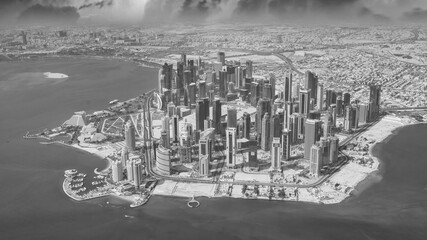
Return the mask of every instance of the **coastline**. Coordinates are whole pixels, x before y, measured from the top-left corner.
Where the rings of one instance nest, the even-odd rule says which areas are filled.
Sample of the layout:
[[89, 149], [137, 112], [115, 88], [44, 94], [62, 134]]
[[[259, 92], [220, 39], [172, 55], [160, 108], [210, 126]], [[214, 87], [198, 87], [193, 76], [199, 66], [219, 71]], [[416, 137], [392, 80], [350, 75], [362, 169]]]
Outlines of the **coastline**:
[[374, 160], [375, 165], [375, 170], [370, 173], [361, 181], [354, 187], [354, 191], [352, 191], [350, 195], [344, 201], [350, 200], [352, 196], [358, 196], [363, 193], [367, 189], [378, 182], [382, 181], [382, 177], [385, 170], [384, 165], [385, 167], [385, 162], [381, 158], [381, 156], [379, 156], [379, 152], [382, 145], [388, 142], [391, 138], [399, 133], [403, 128], [419, 124], [423, 124], [424, 123], [411, 124], [413, 123], [403, 122], [403, 119], [400, 119], [400, 122], [395, 119], [391, 119], [386, 116], [384, 120], [383, 119], [380, 121], [390, 121], [401, 124], [393, 128], [387, 130], [387, 134], [380, 137], [376, 139], [375, 143], [370, 146], [368, 152], [370, 157]]

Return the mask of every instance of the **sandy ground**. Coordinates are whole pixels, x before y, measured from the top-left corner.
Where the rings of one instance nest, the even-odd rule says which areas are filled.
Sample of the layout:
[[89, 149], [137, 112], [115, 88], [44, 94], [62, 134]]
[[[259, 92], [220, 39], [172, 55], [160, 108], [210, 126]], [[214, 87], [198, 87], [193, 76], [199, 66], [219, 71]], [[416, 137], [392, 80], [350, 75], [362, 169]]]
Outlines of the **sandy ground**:
[[199, 197], [197, 196], [214, 197], [214, 191], [216, 186], [215, 184], [193, 183], [173, 182], [175, 181], [166, 180], [163, 182], [158, 184], [152, 194], [157, 195], [175, 196], [182, 197], [193, 197], [191, 196]]

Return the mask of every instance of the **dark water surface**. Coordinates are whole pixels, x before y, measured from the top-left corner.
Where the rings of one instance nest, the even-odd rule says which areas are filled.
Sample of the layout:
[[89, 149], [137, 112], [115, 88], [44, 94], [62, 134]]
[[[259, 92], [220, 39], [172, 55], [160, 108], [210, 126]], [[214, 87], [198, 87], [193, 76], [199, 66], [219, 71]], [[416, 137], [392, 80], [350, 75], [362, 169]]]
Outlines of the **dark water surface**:
[[[103, 109], [111, 99], [125, 100], [156, 87], [157, 70], [142, 68], [130, 63], [105, 60], [75, 59], [54, 59], [42, 61], [19, 63], [0, 63], [0, 117], [0, 239], [201, 239], [423, 239], [427, 239], [427, 125], [416, 125], [401, 129], [385, 143], [376, 145], [375, 154], [382, 159], [381, 173], [371, 178], [374, 184], [364, 184], [364, 191], [341, 204], [331, 205], [227, 199], [201, 199], [201, 206], [196, 209], [187, 208], [184, 198], [152, 197], [145, 207], [131, 209], [114, 199], [107, 198], [86, 202], [74, 202], [62, 193], [63, 171], [73, 167], [85, 173], [106, 165], [103, 161], [91, 155], [61, 146], [39, 144], [35, 141], [21, 139], [27, 130], [55, 127], [71, 116], [72, 112], [80, 110], [92, 111]], [[46, 82], [31, 84], [23, 80], [10, 85], [10, 79], [17, 79], [15, 74], [24, 72], [31, 73], [48, 71], [67, 74], [71, 78], [62, 82]]]

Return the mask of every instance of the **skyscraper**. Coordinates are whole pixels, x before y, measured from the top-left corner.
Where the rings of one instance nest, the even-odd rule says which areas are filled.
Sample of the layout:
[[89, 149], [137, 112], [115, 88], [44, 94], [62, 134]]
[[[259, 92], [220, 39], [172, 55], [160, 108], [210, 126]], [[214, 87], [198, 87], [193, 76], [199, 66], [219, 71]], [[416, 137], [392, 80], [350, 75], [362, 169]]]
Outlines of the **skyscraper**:
[[256, 107], [258, 103], [259, 99], [261, 96], [261, 92], [260, 88], [259, 83], [255, 82], [252, 82], [250, 86], [251, 86], [251, 101], [250, 101], [252, 106]]
[[134, 151], [135, 149], [135, 129], [133, 125], [129, 120], [125, 125], [125, 138], [126, 146], [130, 151]]
[[290, 159], [290, 154], [291, 136], [291, 131], [286, 128], [282, 130], [282, 159], [285, 160], [285, 161]]
[[320, 111], [324, 110], [323, 109], [323, 84], [319, 84], [317, 88], [317, 109]]
[[279, 115], [275, 114], [270, 119], [270, 140], [270, 144], [272, 141], [274, 137], [275, 139], [275, 137], [280, 139], [282, 134], [282, 124], [281, 124]]
[[269, 151], [270, 149], [270, 116], [267, 111], [262, 120], [262, 131], [260, 132], [261, 138], [261, 149], [265, 151]]
[[292, 99], [293, 98], [292, 91], [293, 85], [292, 87], [293, 82], [292, 77], [292, 73], [288, 73], [290, 74], [285, 78], [284, 95], [284, 100], [287, 102], [293, 102]]
[[174, 145], [177, 145], [179, 142], [179, 119], [177, 115], [173, 115], [172, 118], [172, 141]]
[[314, 99], [316, 102], [317, 98], [317, 92], [318, 78], [316, 75], [309, 71], [306, 71], [305, 76], [305, 85], [304, 85], [307, 90], [311, 90], [311, 94], [310, 97]]
[[250, 139], [251, 123], [251, 117], [249, 113], [245, 112], [243, 115], [243, 137], [249, 139]]
[[142, 177], [142, 169], [141, 160], [137, 159], [139, 160], [132, 161], [133, 169], [133, 180], [135, 188], [139, 189], [141, 183]]
[[300, 90], [299, 97], [299, 113], [304, 115], [307, 118], [310, 111], [310, 104], [311, 94], [311, 90], [307, 89], [309, 90]]
[[199, 99], [205, 98], [207, 97], [206, 88], [206, 82], [204, 81], [200, 81], [199, 84]]
[[113, 161], [112, 164], [112, 178], [115, 183], [123, 180], [123, 166], [121, 162], [119, 161]]
[[247, 60], [246, 63], [246, 78], [252, 78], [253, 66], [253, 62], [251, 60]]
[[236, 165], [237, 145], [236, 128], [227, 128], [226, 131], [226, 160], [227, 166], [232, 167], [233, 167]]
[[370, 111], [369, 117], [369, 121], [373, 121], [374, 120], [379, 116], [380, 104], [381, 86], [382, 85], [370, 85], [370, 103], [372, 103], [372, 107], [369, 108], [369, 113]]
[[329, 161], [331, 164], [336, 162], [338, 159], [339, 140], [337, 137], [336, 137], [331, 137], [330, 140], [330, 153], [329, 155], [330, 159]]
[[217, 61], [221, 63], [223, 64], [221, 65], [225, 65], [225, 53], [223, 52], [218, 52], [217, 55]]
[[258, 102], [256, 116], [256, 127], [258, 136], [261, 133], [262, 129], [261, 125], [262, 121], [263, 116], [264, 118], [265, 113], [271, 113], [271, 105], [269, 100], [265, 99], [260, 99]]
[[237, 128], [237, 109], [232, 107], [228, 107], [227, 110], [227, 127], [232, 128]]
[[281, 160], [282, 158], [280, 152], [281, 148], [281, 144], [280, 137], [276, 138], [277, 137], [273, 138], [271, 149], [271, 169], [276, 170], [280, 170], [281, 166]]
[[222, 98], [226, 98], [227, 92], [228, 92], [227, 89], [227, 72], [225, 71], [220, 71], [219, 74], [219, 96]]
[[221, 105], [222, 105], [219, 99], [215, 99], [213, 103], [213, 107], [212, 114], [211, 118], [213, 122], [213, 127], [215, 128], [215, 132], [216, 134], [220, 134], [221, 132], [221, 114], [222, 116], [221, 109], [222, 108]]
[[306, 159], [310, 159], [310, 152], [311, 146], [320, 140], [321, 132], [321, 121], [308, 119], [305, 123], [304, 150], [304, 158]]
[[343, 102], [344, 106], [346, 106], [350, 105], [350, 93], [346, 92], [348, 93], [344, 93], [343, 98]]
[[312, 145], [310, 149], [309, 147], [310, 159], [310, 173], [315, 176], [317, 177], [320, 175], [320, 171], [322, 167], [322, 157], [323, 153], [322, 150], [323, 150], [320, 146], [316, 145]]

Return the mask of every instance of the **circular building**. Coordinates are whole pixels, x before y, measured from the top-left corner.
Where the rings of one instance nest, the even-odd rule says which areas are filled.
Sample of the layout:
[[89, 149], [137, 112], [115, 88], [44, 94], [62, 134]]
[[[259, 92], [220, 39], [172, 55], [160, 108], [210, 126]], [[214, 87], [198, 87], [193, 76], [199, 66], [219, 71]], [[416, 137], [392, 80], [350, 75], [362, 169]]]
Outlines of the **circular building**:
[[158, 172], [159, 173], [163, 175], [170, 175], [171, 161], [171, 152], [169, 149], [162, 147], [164, 146], [159, 146], [156, 150], [156, 168]]

